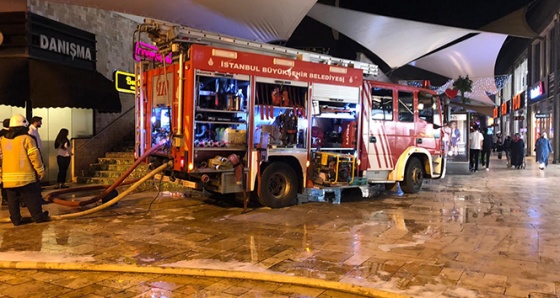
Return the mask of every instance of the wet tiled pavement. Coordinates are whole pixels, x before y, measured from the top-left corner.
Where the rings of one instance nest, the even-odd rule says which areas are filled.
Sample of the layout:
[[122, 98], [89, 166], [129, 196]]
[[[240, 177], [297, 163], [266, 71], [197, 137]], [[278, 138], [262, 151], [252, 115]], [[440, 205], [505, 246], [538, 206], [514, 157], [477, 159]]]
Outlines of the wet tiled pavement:
[[[504, 160], [492, 160], [490, 170], [466, 175], [455, 175], [427, 184], [420, 193], [413, 195], [385, 192], [368, 199], [361, 199], [351, 192], [344, 192], [341, 205], [313, 202], [281, 209], [250, 207], [247, 214], [237, 202], [215, 200], [192, 191], [185, 197], [155, 191], [131, 194], [110, 208], [83, 217], [15, 227], [6, 223], [0, 223], [0, 264], [4, 269], [0, 269], [0, 297], [363, 297], [345, 289], [355, 285], [359, 289], [375, 289], [383, 297], [391, 297], [389, 293], [416, 297], [557, 297], [560, 293], [560, 241], [559, 164], [540, 172], [532, 159], [528, 158], [528, 168], [523, 170], [507, 169]], [[48, 203], [44, 208], [54, 215], [78, 212], [92, 207], [71, 207]], [[0, 211], [1, 219], [9, 216], [4, 205]], [[322, 281], [340, 285], [340, 287], [323, 287]], [[294, 282], [282, 282], [284, 276]], [[170, 272], [160, 272], [162, 268], [169, 268]], [[228, 273], [238, 273], [234, 279]]]

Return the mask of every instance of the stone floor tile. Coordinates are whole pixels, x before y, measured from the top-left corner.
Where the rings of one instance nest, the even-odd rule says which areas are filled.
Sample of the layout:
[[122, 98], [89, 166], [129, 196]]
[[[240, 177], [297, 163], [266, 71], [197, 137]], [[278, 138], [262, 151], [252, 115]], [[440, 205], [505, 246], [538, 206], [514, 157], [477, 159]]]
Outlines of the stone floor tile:
[[455, 281], [458, 281], [462, 275], [464, 271], [463, 269], [445, 268], [444, 267], [440, 273], [440, 276], [447, 279]]
[[505, 294], [517, 297], [528, 297], [529, 294], [533, 292], [535, 293], [550, 294], [556, 294], [555, 284], [551, 282], [543, 282], [535, 280], [524, 279], [518, 278], [512, 278], [508, 280], [507, 285], [507, 289]]
[[[75, 262], [80, 258], [96, 264], [203, 266], [233, 270], [266, 270], [277, 273], [373, 285], [412, 295], [428, 290], [436, 297], [525, 297], [531, 289], [534, 295], [554, 295], [560, 275], [560, 234], [557, 230], [557, 220], [560, 216], [560, 204], [556, 197], [560, 167], [551, 164], [544, 176], [530, 164], [522, 173], [506, 169], [504, 161], [496, 160], [494, 171], [469, 175], [449, 175], [444, 179], [427, 183], [419, 194], [400, 194], [382, 191], [373, 198], [343, 197], [342, 204], [310, 203], [278, 209], [262, 208], [250, 204], [248, 214], [235, 202], [219, 201], [191, 191], [189, 197], [161, 197], [153, 201], [158, 193], [148, 191], [127, 196], [118, 205], [83, 218], [17, 227], [0, 224], [0, 261], [52, 261]], [[171, 294], [188, 297], [196, 295], [250, 297], [252, 292], [265, 297], [305, 296], [295, 292], [280, 293], [275, 291], [286, 285], [255, 282], [248, 286], [238, 281], [222, 281], [217, 278], [139, 274], [0, 269], [0, 293], [9, 288], [33, 283], [39, 287], [67, 289], [65, 297], [132, 297], [155, 294]], [[44, 206], [53, 214], [65, 214], [85, 209], [51, 204]], [[234, 289], [227, 294], [227, 289], [206, 289], [220, 283]], [[328, 291], [320, 291], [318, 297], [338, 297]], [[7, 208], [0, 207], [0, 216], [7, 217]], [[524, 280], [515, 286], [511, 280]], [[541, 282], [535, 286], [530, 281]], [[242, 294], [244, 288], [251, 289]]]

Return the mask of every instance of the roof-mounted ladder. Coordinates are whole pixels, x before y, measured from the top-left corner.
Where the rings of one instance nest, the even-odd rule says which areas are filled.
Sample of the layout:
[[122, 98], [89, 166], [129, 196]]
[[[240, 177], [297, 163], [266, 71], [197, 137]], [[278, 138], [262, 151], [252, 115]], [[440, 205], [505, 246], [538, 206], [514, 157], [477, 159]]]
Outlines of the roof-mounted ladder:
[[151, 19], [146, 19], [144, 24], [141, 25], [141, 30], [149, 33], [152, 40], [157, 44], [160, 49], [171, 51], [174, 43], [193, 43], [213, 45], [217, 45], [229, 48], [242, 48], [257, 53], [261, 53], [265, 52], [277, 56], [286, 57], [319, 63], [363, 69], [364, 75], [378, 76], [378, 66], [374, 64], [369, 63], [338, 58], [327, 55], [290, 48], [286, 47], [229, 36], [178, 25], [163, 22]]

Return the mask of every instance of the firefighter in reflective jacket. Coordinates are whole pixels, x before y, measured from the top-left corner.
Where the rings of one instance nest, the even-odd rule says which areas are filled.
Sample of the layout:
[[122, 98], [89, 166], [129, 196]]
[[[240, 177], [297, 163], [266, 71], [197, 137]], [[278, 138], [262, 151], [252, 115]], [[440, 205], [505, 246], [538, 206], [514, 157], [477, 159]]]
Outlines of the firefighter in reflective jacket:
[[23, 223], [20, 211], [20, 200], [26, 204], [32, 217], [35, 222], [42, 222], [48, 220], [48, 211], [42, 212], [42, 203], [41, 188], [39, 181], [45, 176], [45, 168], [42, 161], [41, 154], [33, 137], [28, 134], [28, 122], [23, 115], [16, 114], [10, 118], [9, 130], [0, 142], [1, 146], [2, 177], [3, 185], [7, 192], [10, 217], [13, 224], [17, 226]]

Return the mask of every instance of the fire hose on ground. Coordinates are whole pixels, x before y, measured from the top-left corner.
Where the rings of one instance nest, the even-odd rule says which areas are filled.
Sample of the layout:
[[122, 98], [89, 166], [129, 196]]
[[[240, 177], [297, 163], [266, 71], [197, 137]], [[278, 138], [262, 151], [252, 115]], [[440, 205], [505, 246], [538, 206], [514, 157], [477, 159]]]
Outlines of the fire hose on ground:
[[[406, 296], [357, 285], [312, 278], [270, 273], [243, 271], [235, 271], [201, 268], [192, 268], [145, 266], [113, 264], [69, 263], [18, 261], [0, 261], [0, 268], [7, 269], [79, 271], [136, 273], [176, 275], [223, 278], [272, 282], [310, 287], [347, 293], [369, 297], [394, 298], [406, 298]], [[96, 207], [80, 212], [68, 214], [50, 216], [50, 220], [59, 220], [75, 218], [88, 215], [107, 208], [115, 204], [158, 173], [173, 165], [169, 162], [158, 167], [137, 181], [122, 193], [110, 200]], [[128, 183], [122, 183], [134, 168], [148, 155], [159, 147], [145, 153], [143, 157], [138, 159], [136, 163], [112, 185], [101, 194], [93, 199], [72, 206], [83, 206], [102, 199], [119, 186]], [[105, 186], [78, 187], [79, 191], [104, 188]], [[11, 223], [10, 218], [0, 218], [0, 223]], [[70, 192], [69, 190], [56, 191], [56, 195]], [[57, 198], [53, 197], [52, 202], [59, 202]]]
[[17, 261], [0, 261], [0, 268], [7, 269], [44, 270], [78, 271], [101, 272], [114, 272], [133, 273], [175, 275], [206, 277], [261, 281], [295, 285], [336, 291], [369, 297], [388, 298], [405, 298], [410, 297], [403, 295], [352, 284], [306, 277], [272, 273], [222, 270], [217, 269], [195, 268], [170, 267], [164, 266], [145, 266], [118, 264], [67, 263], [43, 262]]
[[[134, 181], [123, 182], [132, 172], [137, 166], [141, 163], [151, 154], [165, 145], [165, 143], [161, 143], [151, 148], [147, 151], [130, 166], [114, 183], [108, 187], [107, 186], [99, 185], [86, 186], [62, 190], [56, 191], [48, 194], [45, 198], [46, 201], [68, 206], [76, 207], [88, 205], [96, 202], [102, 200], [115, 190], [117, 187], [136, 182]], [[92, 190], [102, 189], [106, 188], [104, 192], [88, 200], [76, 202], [77, 201], [69, 201], [56, 197], [62, 194]]]
[[[170, 164], [163, 164], [146, 175], [136, 182], [131, 186], [123, 192], [114, 198], [100, 205], [90, 209], [80, 212], [68, 214], [60, 215], [55, 215], [49, 216], [50, 220], [58, 220], [65, 219], [74, 218], [87, 215], [107, 208], [113, 205], [119, 201], [137, 188], [143, 183], [158, 173], [164, 170], [170, 166]], [[11, 220], [8, 218], [1, 218], [0, 223], [11, 223]]]

